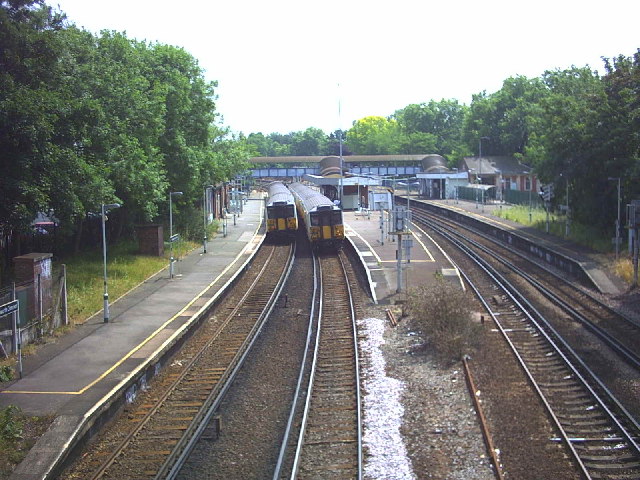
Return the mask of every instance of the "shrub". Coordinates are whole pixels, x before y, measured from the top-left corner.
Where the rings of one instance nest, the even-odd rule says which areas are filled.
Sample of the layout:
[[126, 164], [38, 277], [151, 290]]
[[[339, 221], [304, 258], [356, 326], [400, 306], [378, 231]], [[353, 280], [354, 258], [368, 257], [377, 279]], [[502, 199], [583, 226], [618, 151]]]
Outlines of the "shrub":
[[467, 295], [459, 286], [447, 281], [441, 276], [436, 276], [436, 280], [428, 285], [424, 285], [410, 292], [408, 306], [411, 317], [411, 327], [421, 333], [427, 342], [441, 359], [446, 362], [458, 360], [472, 347], [478, 331], [479, 325], [473, 323]]
[[0, 365], [0, 382], [7, 382], [13, 379], [13, 370], [11, 366], [7, 365]]
[[20, 408], [14, 405], [10, 405], [0, 410], [0, 438], [4, 441], [12, 441], [21, 438], [23, 425], [23, 416]]

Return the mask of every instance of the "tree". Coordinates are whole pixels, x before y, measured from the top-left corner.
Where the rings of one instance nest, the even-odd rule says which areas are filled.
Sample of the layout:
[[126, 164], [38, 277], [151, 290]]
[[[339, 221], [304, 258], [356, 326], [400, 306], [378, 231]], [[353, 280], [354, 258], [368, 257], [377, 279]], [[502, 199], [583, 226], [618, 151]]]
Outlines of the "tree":
[[311, 127], [302, 132], [296, 132], [292, 134], [291, 154], [294, 155], [304, 156], [321, 155], [326, 150], [327, 138], [323, 131], [320, 129]]
[[407, 153], [437, 153], [442, 155], [459, 159], [461, 153], [464, 149], [461, 136], [464, 118], [468, 108], [463, 105], [459, 104], [457, 100], [443, 100], [437, 102], [432, 100], [427, 103], [411, 104], [404, 108], [395, 112], [393, 118], [397, 120], [400, 132], [400, 150]]
[[58, 91], [49, 87], [60, 83], [59, 54], [61, 48], [58, 33], [62, 26], [63, 16], [56, 14], [41, 1], [1, 0], [0, 5], [0, 149], [2, 156], [0, 183], [0, 227], [5, 233], [26, 231], [38, 211], [45, 211], [51, 199], [59, 193], [53, 191], [49, 173], [55, 169], [54, 158], [49, 154], [53, 150], [52, 139], [58, 113], [65, 108]]
[[346, 138], [346, 143], [351, 151], [355, 154], [364, 155], [389, 154], [397, 153], [397, 146], [398, 126], [395, 120], [377, 116], [369, 116], [353, 122], [353, 126], [348, 130]]
[[483, 155], [505, 155], [524, 154], [531, 134], [535, 134], [540, 113], [539, 108], [540, 103], [548, 92], [545, 86], [539, 78], [530, 79], [523, 76], [516, 76], [505, 80], [501, 89], [496, 93], [489, 95], [484, 92], [473, 96], [469, 112], [464, 122], [463, 135], [469, 149], [477, 154], [478, 139], [482, 137], [489, 137], [483, 144]]
[[[592, 225], [599, 225], [607, 215], [603, 208], [604, 202], [594, 193], [602, 190], [599, 185], [608, 175], [605, 159], [604, 140], [607, 134], [602, 122], [608, 109], [603, 83], [596, 73], [587, 67], [581, 68], [573, 67], [569, 69], [544, 72], [542, 79], [550, 92], [540, 103], [541, 109], [539, 135], [531, 147], [537, 149], [537, 154], [533, 156], [534, 166], [542, 181], [549, 183], [556, 182], [556, 192], [564, 192], [569, 189], [571, 215], [573, 219]], [[557, 202], [565, 203], [564, 196], [557, 195]]]
[[608, 153], [609, 176], [622, 178], [623, 192], [628, 200], [635, 199], [640, 196], [640, 95], [640, 48], [634, 55], [630, 57], [620, 56], [611, 60], [605, 58], [605, 67], [606, 73], [603, 80], [609, 107], [607, 116], [603, 119], [609, 126], [608, 130], [609, 134], [605, 143]]

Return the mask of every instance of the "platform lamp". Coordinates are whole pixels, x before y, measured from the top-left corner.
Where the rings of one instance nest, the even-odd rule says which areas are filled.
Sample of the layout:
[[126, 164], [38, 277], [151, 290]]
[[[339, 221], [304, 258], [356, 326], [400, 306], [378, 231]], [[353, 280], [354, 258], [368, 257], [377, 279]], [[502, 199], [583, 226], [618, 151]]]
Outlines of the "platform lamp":
[[118, 208], [122, 205], [116, 203], [111, 204], [102, 204], [101, 207], [102, 234], [103, 250], [103, 269], [104, 291], [103, 297], [104, 301], [103, 314], [103, 319], [104, 323], [108, 323], [110, 318], [107, 279], [107, 260], [106, 233], [105, 229], [106, 213], [110, 210]]
[[529, 222], [531, 225], [532, 221], [532, 192], [533, 188], [532, 175], [532, 171], [525, 171], [524, 174], [529, 176]]
[[459, 171], [459, 169], [454, 167], [454, 168], [451, 169], [455, 171], [456, 180], [456, 184], [454, 187], [454, 195], [455, 203], [458, 204], [458, 183], [457, 178]]
[[[477, 177], [479, 181], [481, 180], [482, 170], [482, 140], [489, 140], [490, 138], [486, 136], [483, 136], [479, 138], [479, 152], [478, 171], [478, 175]], [[482, 210], [484, 213], [484, 190], [481, 190], [482, 198]], [[476, 207], [477, 209], [477, 204]]]
[[609, 177], [608, 180], [611, 181], [617, 181], [617, 207], [616, 230], [616, 246], [615, 250], [616, 254], [616, 261], [619, 257], [620, 233], [620, 215], [621, 193], [621, 177]]
[[169, 271], [170, 279], [172, 279], [174, 275], [173, 272], [173, 265], [174, 261], [173, 252], [173, 244], [174, 240], [173, 235], [173, 229], [172, 206], [172, 198], [175, 196], [179, 196], [183, 195], [183, 192], [180, 191], [176, 192], [169, 192], [169, 218], [170, 236], [169, 240], [170, 246], [170, 252]]
[[206, 254], [207, 252], [207, 224], [208, 226], [207, 217], [207, 190], [215, 187], [212, 185], [205, 185], [203, 195], [203, 219], [204, 223], [203, 246], [203, 253]]

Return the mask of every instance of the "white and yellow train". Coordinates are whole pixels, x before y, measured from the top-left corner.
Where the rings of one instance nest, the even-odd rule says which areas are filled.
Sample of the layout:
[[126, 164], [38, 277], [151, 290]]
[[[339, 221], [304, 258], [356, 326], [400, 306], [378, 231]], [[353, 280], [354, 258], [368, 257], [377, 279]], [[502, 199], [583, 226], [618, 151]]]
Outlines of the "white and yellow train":
[[341, 247], [344, 239], [344, 228], [342, 210], [326, 197], [319, 192], [301, 183], [292, 183], [289, 187], [294, 196], [299, 220], [304, 223], [306, 234], [313, 247], [330, 246]]
[[270, 237], [282, 237], [295, 234], [298, 228], [298, 221], [294, 197], [288, 188], [282, 182], [272, 182], [268, 188], [268, 195], [266, 201], [267, 223], [267, 235]]

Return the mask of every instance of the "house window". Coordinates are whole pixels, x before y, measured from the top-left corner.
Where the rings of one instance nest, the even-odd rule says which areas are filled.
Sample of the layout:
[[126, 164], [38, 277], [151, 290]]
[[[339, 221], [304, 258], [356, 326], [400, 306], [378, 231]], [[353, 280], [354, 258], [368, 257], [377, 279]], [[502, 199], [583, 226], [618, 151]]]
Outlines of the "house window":
[[526, 176], [525, 179], [525, 189], [526, 191], [530, 191], [532, 188], [531, 182], [531, 178], [530, 176]]

